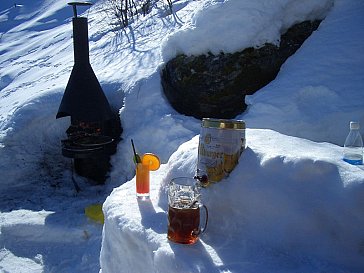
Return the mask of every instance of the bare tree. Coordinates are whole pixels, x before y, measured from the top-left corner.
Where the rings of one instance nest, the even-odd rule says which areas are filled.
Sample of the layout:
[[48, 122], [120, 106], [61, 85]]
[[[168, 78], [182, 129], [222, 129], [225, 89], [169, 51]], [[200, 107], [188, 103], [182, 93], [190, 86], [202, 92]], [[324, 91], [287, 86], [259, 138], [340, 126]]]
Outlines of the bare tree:
[[167, 3], [171, 13], [172, 13], [172, 0], [167, 0]]
[[155, 5], [159, 2], [167, 1], [168, 7], [172, 14], [172, 0], [105, 0], [105, 6], [104, 10], [112, 20], [121, 27], [123, 28], [127, 27], [134, 18], [134, 16], [138, 16], [140, 14], [145, 15], [149, 13], [153, 7]]

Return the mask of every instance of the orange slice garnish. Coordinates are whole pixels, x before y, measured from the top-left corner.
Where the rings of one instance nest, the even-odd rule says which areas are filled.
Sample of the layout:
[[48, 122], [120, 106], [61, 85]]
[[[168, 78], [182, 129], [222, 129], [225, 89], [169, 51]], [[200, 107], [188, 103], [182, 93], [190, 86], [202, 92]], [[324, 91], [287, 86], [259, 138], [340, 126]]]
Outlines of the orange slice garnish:
[[142, 164], [145, 165], [149, 165], [149, 170], [154, 171], [159, 169], [160, 165], [160, 160], [158, 156], [152, 153], [145, 153], [142, 158]]

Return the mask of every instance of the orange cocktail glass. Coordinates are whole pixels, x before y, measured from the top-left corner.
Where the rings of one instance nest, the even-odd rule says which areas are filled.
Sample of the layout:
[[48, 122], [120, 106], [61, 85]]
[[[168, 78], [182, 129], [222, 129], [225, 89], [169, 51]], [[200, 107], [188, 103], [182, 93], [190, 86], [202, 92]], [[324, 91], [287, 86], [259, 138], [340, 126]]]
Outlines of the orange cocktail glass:
[[149, 198], [150, 188], [150, 178], [149, 174], [150, 170], [150, 166], [147, 164], [138, 163], [136, 167], [136, 193], [138, 198], [143, 198], [141, 199]]

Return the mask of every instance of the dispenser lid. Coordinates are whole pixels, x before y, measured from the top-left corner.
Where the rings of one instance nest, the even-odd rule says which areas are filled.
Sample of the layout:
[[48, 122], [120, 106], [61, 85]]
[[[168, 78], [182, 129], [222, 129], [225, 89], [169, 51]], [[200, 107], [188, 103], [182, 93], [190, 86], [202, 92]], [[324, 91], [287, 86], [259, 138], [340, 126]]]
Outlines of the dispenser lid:
[[246, 128], [245, 123], [243, 120], [222, 119], [205, 118], [204, 119], [203, 117], [201, 126], [203, 127], [221, 129], [229, 129], [242, 130]]

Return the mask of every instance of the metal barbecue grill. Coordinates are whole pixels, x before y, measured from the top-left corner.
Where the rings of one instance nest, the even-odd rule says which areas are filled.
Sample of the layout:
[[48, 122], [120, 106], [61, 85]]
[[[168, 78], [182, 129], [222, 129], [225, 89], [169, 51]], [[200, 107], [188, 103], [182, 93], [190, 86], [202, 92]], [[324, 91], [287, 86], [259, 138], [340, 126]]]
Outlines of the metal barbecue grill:
[[116, 146], [122, 131], [118, 114], [113, 112], [97, 78], [91, 66], [89, 58], [88, 23], [86, 18], [77, 16], [77, 6], [89, 6], [93, 4], [89, 2], [71, 2], [67, 4], [72, 5], [74, 16], [72, 19], [73, 27], [74, 61], [74, 65], [57, 113], [56, 119], [69, 116], [71, 120], [71, 125], [66, 131], [68, 139], [62, 140], [62, 152], [63, 156], [73, 159], [76, 172], [80, 175], [91, 179], [99, 183], [104, 182], [106, 173], [108, 172], [110, 165], [109, 161], [110, 157], [116, 150]]

